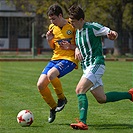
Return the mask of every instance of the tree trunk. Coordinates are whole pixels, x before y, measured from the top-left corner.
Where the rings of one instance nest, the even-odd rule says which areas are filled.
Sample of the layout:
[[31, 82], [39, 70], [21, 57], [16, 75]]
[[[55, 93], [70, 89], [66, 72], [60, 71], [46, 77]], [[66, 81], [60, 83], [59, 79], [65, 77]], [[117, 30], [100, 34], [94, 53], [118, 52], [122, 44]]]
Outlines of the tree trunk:
[[130, 38], [129, 44], [130, 52], [133, 56], [133, 32], [132, 30], [129, 34]]
[[116, 14], [118, 15], [114, 18], [118, 18], [114, 20], [115, 24], [115, 28], [117, 33], [118, 33], [118, 37], [115, 41], [114, 48], [114, 54], [112, 54], [116, 56], [117, 55], [118, 56], [123, 54], [122, 47], [123, 46], [122, 43], [123, 30], [122, 29], [122, 13], [118, 13], [120, 14]]

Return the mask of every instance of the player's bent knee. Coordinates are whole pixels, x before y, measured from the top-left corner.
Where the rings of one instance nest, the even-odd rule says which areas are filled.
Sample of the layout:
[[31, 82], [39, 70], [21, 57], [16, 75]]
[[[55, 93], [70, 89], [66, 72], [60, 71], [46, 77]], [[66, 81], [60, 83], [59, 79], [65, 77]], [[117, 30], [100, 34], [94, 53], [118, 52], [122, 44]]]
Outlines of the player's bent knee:
[[107, 103], [106, 102], [106, 100], [104, 99], [97, 99], [97, 102], [101, 104]]
[[80, 89], [76, 88], [75, 92], [77, 93], [75, 94], [80, 94], [80, 90], [79, 92]]
[[56, 77], [52, 74], [48, 74], [47, 76], [50, 81], [54, 79]]
[[37, 82], [37, 86], [38, 90], [42, 90], [43, 89], [43, 85], [39, 82]]
[[75, 92], [77, 93], [75, 94], [83, 94], [84, 92], [84, 90], [83, 92], [81, 88], [76, 88]]

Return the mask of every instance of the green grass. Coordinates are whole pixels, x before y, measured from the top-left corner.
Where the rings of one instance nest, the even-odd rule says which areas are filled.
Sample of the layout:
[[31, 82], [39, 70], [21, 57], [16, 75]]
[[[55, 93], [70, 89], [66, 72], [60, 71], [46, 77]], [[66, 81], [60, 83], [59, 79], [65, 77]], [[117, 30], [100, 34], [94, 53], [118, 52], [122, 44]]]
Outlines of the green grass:
[[[79, 116], [77, 104], [77, 98], [75, 92], [76, 83], [77, 84], [82, 73], [82, 69], [75, 70], [61, 79], [65, 94], [68, 100], [68, 103], [63, 111], [57, 114], [57, 116], [54, 122], [50, 124], [47, 121], [49, 113], [49, 108], [45, 102], [44, 102], [39, 93], [36, 86], [36, 83], [43, 68], [47, 62], [0, 62], [0, 123], [0, 133], [76, 133], [86, 132], [91, 133], [133, 133], [133, 103], [127, 100], [120, 101], [116, 103], [110, 103], [102, 105], [98, 104], [92, 95], [88, 91], [87, 94], [89, 101], [89, 106], [87, 123], [89, 127], [89, 131], [76, 131], [71, 129], [69, 125], [73, 122], [75, 122], [75, 118]], [[106, 62], [106, 71], [103, 77], [105, 92], [112, 91], [110, 90], [119, 91], [128, 91], [133, 85], [133, 63], [129, 62]], [[16, 122], [16, 117], [19, 111], [24, 109], [28, 109], [32, 111], [35, 119], [33, 123], [30, 127], [22, 127]], [[56, 96], [50, 85], [51, 90], [56, 101], [57, 100]]]

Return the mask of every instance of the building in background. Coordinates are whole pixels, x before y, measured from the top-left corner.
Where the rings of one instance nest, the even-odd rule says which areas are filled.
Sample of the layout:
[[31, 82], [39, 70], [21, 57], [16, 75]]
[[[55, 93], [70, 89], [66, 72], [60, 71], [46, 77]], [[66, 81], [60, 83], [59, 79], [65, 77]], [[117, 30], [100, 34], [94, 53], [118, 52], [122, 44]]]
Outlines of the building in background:
[[0, 49], [7, 50], [25, 49], [30, 49], [31, 47], [31, 39], [32, 23], [35, 15], [36, 14], [32, 13], [30, 15], [18, 10], [12, 3], [8, 4], [7, 4], [5, 0], [1, 0], [0, 3]]
[[[32, 12], [32, 8], [31, 6], [31, 11], [30, 13], [26, 13], [24, 12], [13, 4], [11, 1], [10, 4], [7, 4], [5, 0], [0, 0], [0, 50], [3, 51], [30, 51], [32, 47], [32, 24], [34, 21], [36, 13]], [[46, 50], [50, 49], [49, 45], [48, 45], [46, 40], [47, 39], [43, 38], [42, 45], [42, 50]], [[104, 43], [106, 48], [112, 48], [114, 47], [113, 42], [108, 42], [107, 38], [106, 40], [105, 38]], [[36, 47], [37, 51], [41, 51], [41, 49]], [[42, 52], [37, 52], [40, 53]]]

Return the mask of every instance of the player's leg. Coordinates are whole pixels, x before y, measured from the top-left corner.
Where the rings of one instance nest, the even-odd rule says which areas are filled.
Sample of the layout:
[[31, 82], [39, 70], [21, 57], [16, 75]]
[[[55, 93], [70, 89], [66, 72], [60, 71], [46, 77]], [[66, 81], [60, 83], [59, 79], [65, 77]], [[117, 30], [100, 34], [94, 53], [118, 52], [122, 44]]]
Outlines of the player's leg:
[[77, 129], [86, 130], [88, 129], [88, 126], [86, 124], [87, 115], [88, 107], [88, 100], [86, 94], [86, 93], [93, 85], [93, 83], [91, 81], [84, 77], [81, 77], [81, 78], [76, 88], [76, 92], [78, 100], [78, 107], [80, 116], [79, 118], [79, 122], [77, 123], [73, 123], [70, 125], [73, 129]]
[[132, 100], [132, 95], [128, 92], [121, 92], [111, 91], [113, 92], [108, 92], [104, 95], [106, 95], [106, 103], [109, 102], [114, 102], [126, 99]]
[[82, 77], [79, 82], [76, 88], [76, 92], [78, 99], [78, 104], [79, 102], [78, 106], [80, 115], [80, 121], [82, 121], [85, 125], [86, 123], [87, 116], [88, 104], [88, 100], [86, 94], [86, 93], [93, 85], [93, 83], [91, 81], [84, 77]]
[[60, 81], [59, 78], [65, 75], [70, 72], [74, 69], [76, 65], [72, 62], [67, 60], [58, 60], [58, 61], [54, 67], [48, 72], [49, 78], [57, 95], [58, 97], [58, 102], [56, 110], [58, 112], [62, 110], [65, 106], [65, 105], [67, 102], [67, 100], [63, 92], [62, 86]]
[[37, 86], [39, 91], [43, 98], [50, 107], [51, 109], [56, 108], [57, 105], [51, 94], [51, 92], [47, 85], [49, 84], [49, 79], [48, 81], [47, 75], [43, 74], [41, 74], [37, 83]]
[[48, 73], [48, 76], [49, 80], [51, 83], [56, 94], [58, 98], [58, 101], [57, 106], [55, 111], [58, 112], [62, 110], [65, 106], [65, 105], [67, 102], [67, 100], [63, 92], [62, 86], [60, 80], [57, 76], [60, 74], [57, 68], [53, 67]]
[[60, 80], [58, 77], [60, 73], [58, 69], [54, 67], [50, 69], [47, 75], [49, 79], [49, 80], [52, 84], [55, 91], [58, 97], [58, 99], [64, 99], [65, 98], [62, 87]]
[[57, 107], [57, 104], [53, 98], [52, 94], [51, 93], [49, 87], [48, 89], [48, 85], [50, 82], [47, 76], [47, 74], [49, 70], [53, 65], [53, 63], [49, 62], [48, 64], [43, 71], [38, 80], [37, 85], [39, 91], [43, 98], [50, 107], [50, 115], [48, 119], [49, 124], [50, 123], [54, 121], [56, 114], [55, 108]]
[[[83, 95], [85, 100], [82, 100], [82, 102], [87, 102], [87, 98], [85, 98], [85, 96], [84, 96], [87, 91], [97, 87], [98, 85], [99, 87], [99, 82], [97, 85], [97, 80], [98, 82], [99, 78], [100, 80], [104, 72], [105, 67], [102, 65], [94, 65], [90, 66], [85, 70], [83, 75], [77, 86], [76, 90], [76, 94], [77, 93], [79, 97], [78, 96], [79, 102], [80, 104], [80, 99], [83, 99], [80, 97], [83, 97]], [[79, 116], [84, 118], [80, 119], [82, 118], [79, 119], [81, 120], [85, 123], [86, 123], [87, 113], [86, 116], [84, 111], [83, 114], [85, 115], [84, 117], [81, 112], [80, 114], [82, 114]], [[100, 82], [100, 85], [102, 85], [102, 82]], [[84, 109], [87, 110], [87, 107]], [[83, 119], [85, 120], [82, 120]]]
[[42, 73], [39, 79], [37, 84], [38, 88], [39, 91], [45, 101], [50, 107], [50, 115], [48, 119], [48, 122], [51, 123], [55, 120], [56, 115], [56, 111], [55, 110], [57, 106], [57, 104], [53, 98], [53, 97], [50, 90], [47, 85], [48, 85], [49, 81], [47, 77], [47, 75], [43, 74]]
[[65, 97], [63, 92], [62, 85], [59, 78], [57, 77], [52, 80], [51, 81], [51, 82], [53, 86], [54, 91], [55, 91], [58, 98], [59, 99], [64, 99]]
[[62, 110], [67, 102], [67, 100], [63, 92], [62, 85], [59, 78], [57, 76], [60, 74], [57, 68], [53, 67], [48, 73], [48, 76], [51, 83], [56, 94], [58, 98], [58, 101], [57, 106], [55, 111], [58, 112]]
[[132, 90], [131, 88], [129, 92], [117, 92], [115, 91], [104, 93], [103, 86], [100, 86], [92, 90], [91, 91], [91, 92], [95, 98], [99, 103], [103, 103], [114, 102], [126, 99], [128, 99], [132, 101], [132, 96], [133, 94], [130, 92], [131, 90], [133, 93], [133, 88]]
[[132, 100], [132, 95], [128, 92], [119, 92], [113, 91], [105, 93], [104, 92], [102, 80], [101, 77], [103, 76], [99, 74], [104, 73], [103, 69], [102, 68], [103, 66], [101, 65], [98, 70], [97, 70], [95, 74], [96, 80], [96, 82], [95, 82], [93, 87], [91, 88], [91, 92], [98, 102], [101, 103], [113, 102], [126, 99]]
[[57, 106], [55, 111], [58, 112], [60, 112], [62, 110], [64, 110], [62, 109], [66, 106], [64, 105], [67, 104], [67, 100], [64, 94], [62, 87], [62, 85], [59, 78], [57, 77], [52, 80], [51, 81], [51, 82], [53, 86], [53, 88], [58, 98]]
[[97, 101], [97, 102], [101, 103], [105, 103], [106, 101], [106, 96], [104, 92], [103, 87], [102, 85], [99, 86], [94, 89], [91, 89], [90, 91], [93, 95]]
[[[79, 110], [80, 116], [80, 120], [83, 124], [82, 123], [83, 128], [80, 127], [81, 123], [73, 124], [71, 124], [71, 127], [75, 129], [78, 128], [84, 130], [84, 126], [87, 127], [86, 123], [87, 115], [88, 105], [88, 101], [86, 96], [86, 92], [90, 89], [94, 88], [93, 87], [97, 88], [96, 87], [100, 85], [98, 84], [96, 84], [98, 79], [101, 78], [104, 72], [104, 68], [106, 68], [102, 65], [91, 65], [93, 66], [89, 66], [85, 71], [84, 69], [84, 73], [82, 77], [77, 86], [76, 91], [78, 99]], [[86, 127], [85, 129], [87, 129]], [[99, 76], [96, 76], [97, 75]]]

